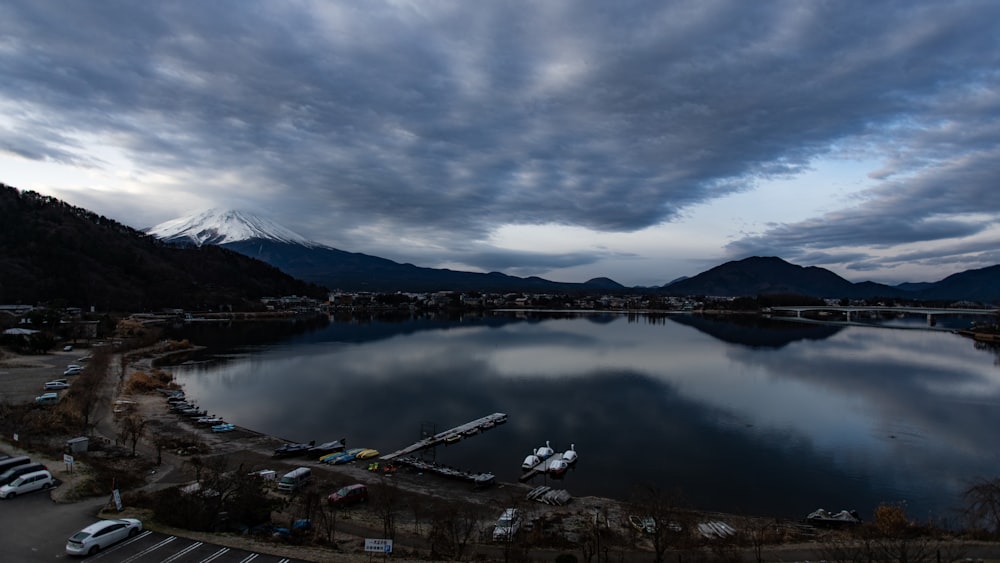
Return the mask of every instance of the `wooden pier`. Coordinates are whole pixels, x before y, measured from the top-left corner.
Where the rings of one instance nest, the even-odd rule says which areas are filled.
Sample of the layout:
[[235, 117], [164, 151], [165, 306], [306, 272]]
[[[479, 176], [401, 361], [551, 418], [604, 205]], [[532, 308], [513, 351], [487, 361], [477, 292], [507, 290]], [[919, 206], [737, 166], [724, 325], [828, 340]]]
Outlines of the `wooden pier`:
[[381, 460], [389, 461], [401, 456], [406, 456], [422, 450], [444, 444], [451, 444], [493, 428], [507, 421], [507, 413], [494, 413], [425, 438], [400, 450], [380, 456]]

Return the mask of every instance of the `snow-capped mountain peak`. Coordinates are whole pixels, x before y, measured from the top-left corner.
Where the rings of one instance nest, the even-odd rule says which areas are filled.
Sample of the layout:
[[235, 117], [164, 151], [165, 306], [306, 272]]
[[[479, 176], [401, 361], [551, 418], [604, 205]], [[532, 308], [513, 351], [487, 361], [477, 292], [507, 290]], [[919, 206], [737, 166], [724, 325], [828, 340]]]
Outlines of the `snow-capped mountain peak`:
[[219, 209], [215, 208], [200, 213], [163, 222], [147, 230], [147, 233], [160, 239], [178, 242], [185, 242], [199, 246], [206, 244], [217, 245], [251, 239], [264, 239], [310, 247], [322, 246], [272, 221], [244, 211]]

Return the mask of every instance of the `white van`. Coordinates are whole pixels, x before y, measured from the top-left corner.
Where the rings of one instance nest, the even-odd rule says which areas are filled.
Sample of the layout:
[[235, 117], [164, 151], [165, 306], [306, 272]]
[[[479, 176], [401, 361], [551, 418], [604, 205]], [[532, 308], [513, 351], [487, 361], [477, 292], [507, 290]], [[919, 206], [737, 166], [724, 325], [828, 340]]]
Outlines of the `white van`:
[[311, 477], [311, 468], [299, 467], [292, 471], [285, 474], [278, 482], [277, 487], [279, 491], [292, 492], [307, 484]]
[[41, 405], [56, 404], [58, 401], [58, 394], [54, 392], [47, 392], [35, 398], [35, 403]]
[[53, 479], [50, 473], [46, 470], [42, 470], [22, 475], [7, 485], [0, 487], [0, 498], [6, 499], [11, 498], [17, 495], [43, 489], [47, 489], [53, 485]]

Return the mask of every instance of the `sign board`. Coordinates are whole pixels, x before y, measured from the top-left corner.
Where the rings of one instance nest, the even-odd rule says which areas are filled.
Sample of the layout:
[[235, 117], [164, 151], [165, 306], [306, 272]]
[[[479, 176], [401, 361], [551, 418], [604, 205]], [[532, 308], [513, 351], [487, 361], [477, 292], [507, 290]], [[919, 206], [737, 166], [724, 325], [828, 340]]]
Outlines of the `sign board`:
[[75, 461], [73, 456], [68, 454], [64, 454], [64, 462], [67, 467], [71, 470], [72, 470]]
[[381, 553], [391, 553], [392, 551], [393, 539], [383, 539], [365, 538], [364, 552]]
[[119, 512], [123, 509], [123, 507], [119, 489], [113, 489], [113, 497], [116, 508]]

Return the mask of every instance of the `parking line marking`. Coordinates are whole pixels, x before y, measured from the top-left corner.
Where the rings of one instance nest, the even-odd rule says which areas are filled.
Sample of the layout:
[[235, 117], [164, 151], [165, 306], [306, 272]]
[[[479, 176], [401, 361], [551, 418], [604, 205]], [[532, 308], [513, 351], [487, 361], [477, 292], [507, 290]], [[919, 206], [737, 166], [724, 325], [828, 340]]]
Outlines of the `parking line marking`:
[[137, 536], [130, 538], [107, 549], [103, 550], [93, 557], [88, 560], [90, 561], [98, 560], [103, 557], [108, 553], [112, 553], [153, 533], [149, 530], [145, 530]]
[[119, 563], [130, 563], [138, 559], [146, 554], [156, 550], [168, 544], [174, 540], [177, 539], [176, 536], [171, 536], [158, 543], [126, 559]]
[[247, 557], [240, 562], [241, 563], [248, 563], [253, 560], [259, 556], [259, 554], [255, 553], [253, 553]]
[[200, 563], [209, 563], [215, 559], [223, 555], [231, 549], [227, 547], [221, 549], [217, 552], [202, 560]]
[[180, 558], [203, 545], [203, 542], [195, 542], [180, 551], [169, 557], [161, 561], [161, 563], [170, 563], [170, 562]]

